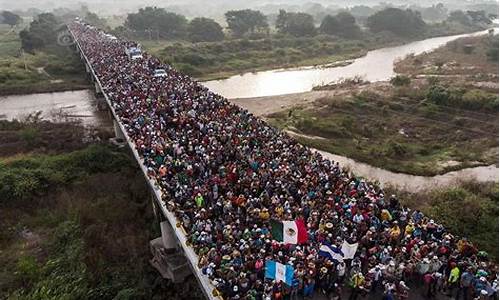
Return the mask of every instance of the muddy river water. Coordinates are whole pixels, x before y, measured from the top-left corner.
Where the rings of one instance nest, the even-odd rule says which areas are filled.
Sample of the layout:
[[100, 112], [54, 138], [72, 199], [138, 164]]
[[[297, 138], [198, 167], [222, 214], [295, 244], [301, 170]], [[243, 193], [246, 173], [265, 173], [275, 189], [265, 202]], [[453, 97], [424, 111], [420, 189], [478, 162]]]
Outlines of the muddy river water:
[[[307, 68], [287, 70], [275, 70], [255, 73], [247, 73], [224, 80], [205, 82], [206, 86], [228, 98], [241, 98], [276, 95], [309, 91], [315, 85], [327, 83], [356, 75], [362, 75], [367, 79], [371, 81], [385, 80], [393, 76], [393, 63], [397, 58], [406, 56], [411, 53], [419, 53], [434, 49], [452, 40], [465, 35], [458, 35], [428, 39], [400, 46], [380, 49], [371, 51], [365, 56], [356, 60], [350, 65], [344, 67], [330, 68]], [[85, 125], [102, 126], [108, 126], [112, 123], [107, 113], [97, 110], [97, 101], [92, 91], [84, 90], [80, 91], [40, 94], [20, 95], [0, 97], [0, 119], [21, 119], [31, 113], [41, 111], [44, 118], [55, 120], [66, 118], [81, 120]], [[329, 153], [321, 152], [325, 157], [338, 161], [343, 166], [349, 167], [355, 174], [378, 181], [384, 185], [389, 184], [411, 191], [452, 184], [460, 179], [471, 178], [481, 181], [498, 181], [499, 168], [495, 165], [489, 166], [470, 168], [433, 177], [417, 176], [392, 172], [355, 161], [349, 158]], [[482, 34], [486, 32], [473, 33]]]
[[203, 82], [207, 87], [229, 99], [260, 97], [304, 92], [309, 91], [315, 86], [326, 84], [346, 78], [351, 78], [358, 75], [371, 82], [387, 80], [395, 75], [393, 65], [395, 61], [412, 53], [417, 54], [433, 50], [457, 38], [473, 35], [487, 34], [487, 30], [469, 34], [465, 34], [432, 38], [414, 42], [394, 47], [390, 47], [369, 51], [366, 55], [355, 60], [352, 64], [342, 67], [329, 68], [315, 67], [309, 67], [283, 70], [279, 69], [233, 76], [227, 79]]

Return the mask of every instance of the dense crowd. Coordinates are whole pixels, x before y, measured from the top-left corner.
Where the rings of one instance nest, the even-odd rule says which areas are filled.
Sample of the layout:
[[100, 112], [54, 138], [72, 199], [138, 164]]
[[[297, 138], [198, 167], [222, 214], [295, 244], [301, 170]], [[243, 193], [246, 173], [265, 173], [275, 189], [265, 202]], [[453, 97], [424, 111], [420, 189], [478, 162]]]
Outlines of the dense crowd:
[[[76, 21], [70, 26], [101, 82], [115, 110], [141, 157], [150, 177], [156, 179], [168, 205], [186, 230], [190, 245], [199, 256], [199, 267], [224, 299], [293, 299], [297, 297], [312, 297], [321, 292], [331, 299], [340, 299], [346, 296], [350, 299], [382, 297], [386, 299], [407, 299], [412, 293], [428, 300], [446, 294], [462, 299], [495, 299], [498, 291], [497, 265], [490, 261], [487, 253], [479, 251], [465, 238], [458, 238], [446, 231], [444, 227], [422, 213], [405, 208], [394, 195], [386, 195], [378, 186], [352, 176], [335, 163], [301, 145], [291, 138], [167, 65], [144, 52], [142, 59], [131, 60], [125, 53], [125, 48], [138, 45], [128, 41], [111, 39], [92, 27]], [[307, 226], [308, 242], [302, 245], [277, 243], [271, 236], [269, 223], [272, 219], [284, 221], [302, 219]], [[334, 261], [317, 254], [323, 242], [340, 247], [343, 241], [359, 244], [354, 260]], [[264, 266], [267, 259], [294, 266], [294, 280], [291, 286], [264, 278]], [[165, 68], [167, 75], [163, 77], [152, 76], [157, 68]]]

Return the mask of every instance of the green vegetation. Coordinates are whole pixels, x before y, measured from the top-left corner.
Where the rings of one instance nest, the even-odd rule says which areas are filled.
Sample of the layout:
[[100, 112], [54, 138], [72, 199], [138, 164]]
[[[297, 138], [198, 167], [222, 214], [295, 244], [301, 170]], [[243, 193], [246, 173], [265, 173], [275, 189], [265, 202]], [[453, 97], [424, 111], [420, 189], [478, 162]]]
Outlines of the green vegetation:
[[[318, 100], [309, 107], [301, 107], [268, 116], [271, 122], [277, 126], [297, 133], [296, 138], [306, 145], [347, 157], [392, 171], [421, 175], [434, 175], [471, 166], [498, 164], [498, 62], [492, 61], [488, 54], [493, 49], [498, 48], [498, 36], [486, 35], [458, 39], [432, 52], [406, 58], [396, 64], [397, 75], [390, 80], [391, 85], [384, 83], [368, 85], [358, 78], [347, 79], [335, 84], [315, 88], [315, 90], [332, 90], [333, 96]], [[348, 92], [363, 84], [359, 89], [364, 91], [349, 95]]]
[[326, 34], [334, 35], [345, 38], [355, 38], [361, 36], [361, 29], [357, 24], [354, 16], [347, 12], [341, 12], [334, 16], [328, 15], [324, 18], [320, 26], [319, 30]]
[[218, 23], [211, 19], [205, 18], [195, 18], [189, 22], [187, 32], [188, 30], [188, 38], [193, 42], [209, 42], [220, 41], [224, 39], [224, 34], [222, 28]]
[[453, 233], [466, 237], [474, 243], [479, 249], [487, 251], [494, 259], [498, 260], [498, 243], [499, 221], [498, 217], [499, 203], [499, 188], [498, 183], [480, 183], [472, 181], [460, 182], [456, 187], [451, 187], [416, 193], [408, 193], [401, 191], [396, 191], [405, 204], [413, 208], [422, 210], [426, 215], [437, 220], [442, 223]]
[[133, 159], [122, 151], [107, 146], [95, 145], [78, 151], [50, 156], [46, 155], [10, 158], [0, 164], [0, 208], [2, 212], [0, 238], [0, 294], [7, 299], [163, 299], [168, 298], [185, 299], [198, 287], [193, 278], [181, 287], [177, 287], [160, 279], [158, 273], [149, 266], [149, 240], [160, 235], [159, 229], [155, 227], [147, 189]]
[[[2, 38], [0, 45], [0, 95], [33, 93], [38, 92], [47, 92], [88, 88], [88, 84], [85, 79], [83, 66], [71, 49], [57, 45], [57, 29], [59, 25], [53, 23], [53, 17], [46, 16], [34, 22], [32, 29], [19, 31], [19, 28], [14, 27], [0, 26], [0, 34]], [[28, 53], [21, 50], [22, 45], [28, 51], [33, 53]], [[22, 35], [22, 41], [18, 34]]]
[[372, 32], [377, 32], [388, 31], [400, 36], [418, 36], [424, 32], [426, 24], [421, 17], [420, 14], [411, 10], [403, 10], [396, 8], [387, 8], [374, 14], [367, 19], [367, 24]]
[[103, 30], [108, 30], [110, 29], [105, 19], [100, 17], [95, 13], [89, 11], [88, 10], [83, 18], [84, 21], [90, 24], [92, 24], [98, 28], [105, 29]]
[[35, 50], [38, 50], [50, 45], [55, 45], [57, 41], [57, 33], [61, 26], [61, 21], [54, 15], [50, 13], [42, 13], [34, 20], [30, 23], [29, 28], [22, 30], [19, 34], [21, 39], [22, 47], [26, 52], [33, 54]]
[[478, 89], [455, 88], [443, 86], [443, 85], [436, 84], [430, 86], [426, 96], [429, 101], [438, 105], [442, 105], [456, 107], [471, 110], [481, 110], [493, 112], [498, 111], [499, 105], [498, 98], [498, 94]]
[[33, 199], [37, 195], [59, 185], [65, 185], [70, 183], [77, 179], [83, 178], [95, 173], [104, 172], [108, 170], [117, 170], [129, 160], [124, 154], [114, 153], [109, 149], [97, 146], [92, 146], [87, 149], [65, 154], [54, 156], [37, 156], [29, 157], [24, 159], [5, 162], [0, 162], [0, 198], [1, 199], [0, 206], [17, 201]]
[[[450, 42], [434, 51], [415, 56], [411, 55], [400, 61], [395, 64], [395, 68], [396, 72], [406, 74], [414, 77], [418, 75], [460, 75], [467, 79], [465, 83], [460, 77], [452, 78], [452, 82], [459, 82], [466, 85], [469, 82], [498, 80], [498, 35], [488, 34], [488, 35], [468, 37], [461, 38]], [[439, 80], [446, 81], [446, 77], [442, 76]]]
[[287, 12], [284, 10], [280, 10], [276, 22], [276, 28], [280, 34], [289, 34], [296, 37], [305, 36], [310, 36], [316, 34], [316, 29], [313, 16], [305, 13], [297, 12]]
[[253, 34], [265, 32], [269, 32], [269, 25], [266, 16], [259, 11], [248, 9], [243, 10], [232, 10], [225, 13], [226, 21], [229, 28], [235, 37], [241, 37], [246, 34]]
[[285, 36], [280, 38], [273, 38], [254, 40], [245, 39], [229, 40], [213, 43], [200, 43], [196, 44], [184, 43], [173, 43], [161, 49], [153, 44], [142, 44], [150, 47], [151, 52], [181, 71], [205, 80], [224, 77], [242, 72], [260, 70], [279, 67], [291, 67], [303, 65], [317, 65], [357, 57], [364, 54], [368, 45], [362, 41], [339, 40], [331, 36], [302, 37], [298, 38]]
[[16, 14], [9, 11], [2, 11], [0, 14], [0, 18], [1, 24], [6, 24], [12, 27], [20, 23], [21, 23], [22, 20], [20, 16]]
[[[132, 39], [138, 39], [146, 49], [171, 64], [182, 72], [202, 80], [219, 79], [240, 73], [257, 71], [269, 69], [294, 67], [332, 63], [338, 60], [358, 57], [370, 50], [382, 47], [435, 36], [457, 34], [486, 28], [487, 23], [472, 12], [465, 14], [469, 22], [461, 22], [455, 18], [440, 23], [426, 24], [418, 11], [391, 8], [382, 9], [367, 18], [367, 13], [373, 13], [373, 10], [357, 7], [329, 15], [330, 10], [321, 12], [312, 8], [304, 12], [288, 12], [282, 9], [277, 16], [272, 16], [275, 27], [270, 27], [267, 16], [260, 11], [248, 9], [226, 11], [225, 18], [229, 35], [225, 35], [220, 24], [209, 18], [196, 18], [188, 22], [184, 16], [169, 12], [162, 8], [146, 7], [135, 13], [128, 14], [125, 24], [114, 29], [114, 34]], [[369, 30], [361, 30], [357, 16], [366, 21]], [[435, 11], [440, 15], [443, 7], [435, 7]], [[317, 28], [316, 23], [322, 23]]]
[[[339, 14], [334, 17], [327, 16], [319, 31], [327, 34], [314, 35], [312, 30], [303, 16], [282, 11], [278, 17], [276, 25], [279, 33], [270, 35], [266, 38], [254, 38], [259, 36], [258, 31], [252, 35], [250, 31], [244, 36], [248, 38], [232, 39], [208, 43], [162, 42], [141, 41], [142, 45], [156, 56], [169, 63], [181, 71], [202, 80], [218, 79], [241, 73], [277, 68], [298, 67], [308, 65], [320, 65], [358, 57], [370, 50], [385, 46], [400, 44], [412, 40], [441, 35], [455, 34], [478, 29], [478, 27], [457, 26], [453, 23], [444, 23], [425, 25], [418, 35], [400, 35], [384, 31], [376, 33], [368, 33], [360, 30], [353, 17], [346, 13]], [[335, 26], [338, 22], [341, 26]]]
[[498, 121], [495, 109], [487, 110], [482, 112], [460, 109], [455, 106], [441, 105], [425, 99], [426, 95], [433, 87], [424, 87], [416, 85], [415, 87], [403, 87], [395, 89], [392, 94], [369, 92], [363, 92], [349, 96], [324, 98], [314, 102], [311, 108], [301, 107], [267, 116], [273, 125], [301, 134], [295, 138], [308, 146], [347, 157], [392, 171], [418, 175], [434, 175], [473, 166], [494, 164], [498, 162]]
[[396, 75], [390, 79], [390, 83], [394, 86], [408, 86], [411, 82], [411, 78], [407, 77], [409, 76], [401, 75]]
[[152, 7], [145, 7], [147, 8], [142, 8], [136, 13], [129, 13], [125, 22], [125, 27], [135, 30], [144, 32], [155, 31], [163, 38], [181, 38], [186, 36], [187, 20], [184, 16], [169, 12], [162, 8]]

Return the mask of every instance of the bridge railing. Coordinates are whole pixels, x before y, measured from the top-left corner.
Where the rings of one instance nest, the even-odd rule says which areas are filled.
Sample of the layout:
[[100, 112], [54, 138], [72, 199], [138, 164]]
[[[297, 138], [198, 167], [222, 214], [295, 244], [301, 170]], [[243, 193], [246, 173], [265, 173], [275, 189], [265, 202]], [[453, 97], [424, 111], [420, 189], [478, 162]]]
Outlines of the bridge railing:
[[215, 287], [211, 283], [206, 275], [202, 274], [201, 270], [198, 266], [199, 258], [192, 248], [187, 245], [187, 235], [180, 229], [183, 227], [177, 227], [178, 220], [172, 212], [168, 210], [166, 203], [162, 200], [163, 198], [162, 191], [157, 185], [156, 181], [151, 179], [148, 175], [147, 169], [142, 162], [142, 160], [134, 144], [128, 135], [126, 130], [117, 114], [100, 81], [81, 46], [76, 35], [69, 29], [78, 50], [82, 55], [87, 66], [89, 66], [91, 73], [99, 87], [111, 112], [113, 117], [117, 122], [119, 127], [123, 134], [126, 141], [139, 165], [146, 180], [156, 198], [156, 201], [166, 219], [167, 219], [174, 232], [179, 244], [183, 250], [185, 255], [194, 274], [200, 284], [205, 295], [209, 299], [218, 300], [223, 299], [219, 296], [214, 296]]

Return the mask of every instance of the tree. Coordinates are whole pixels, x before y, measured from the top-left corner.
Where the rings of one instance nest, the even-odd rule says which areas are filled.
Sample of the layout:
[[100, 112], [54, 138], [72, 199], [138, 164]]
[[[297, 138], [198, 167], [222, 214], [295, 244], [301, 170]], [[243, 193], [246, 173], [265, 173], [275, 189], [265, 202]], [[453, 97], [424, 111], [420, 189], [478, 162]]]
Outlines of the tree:
[[438, 5], [432, 5], [431, 7], [427, 7], [421, 10], [422, 16], [424, 20], [427, 20], [432, 22], [436, 22], [445, 20], [447, 16], [447, 10], [445, 6], [441, 3], [436, 4]]
[[490, 18], [486, 15], [485, 11], [482, 10], [478, 11], [474, 11], [468, 10], [467, 13], [468, 17], [469, 15], [470, 17], [474, 23], [480, 23], [491, 24], [492, 22]]
[[447, 20], [451, 22], [455, 22], [459, 23], [463, 25], [469, 26], [473, 23], [472, 22], [471, 18], [467, 14], [460, 10], [456, 10], [451, 12], [450, 13]]
[[267, 31], [269, 27], [266, 16], [259, 11], [247, 9], [243, 10], [232, 10], [225, 13], [226, 21], [229, 28], [235, 36], [240, 37], [248, 33], [253, 33], [263, 31]]
[[408, 86], [411, 82], [411, 78], [405, 75], [396, 75], [390, 79], [390, 83], [394, 86], [398, 86], [396, 87], [403, 86]]
[[384, 31], [389, 31], [399, 36], [408, 37], [420, 34], [425, 30], [426, 24], [423, 20], [419, 12], [408, 10], [403, 10], [396, 8], [387, 8], [380, 11], [371, 16], [367, 20], [367, 25], [373, 33]]
[[322, 22], [319, 28], [320, 32], [331, 35], [335, 35], [337, 33], [339, 25], [337, 18], [331, 15], [327, 15], [322, 21]]
[[0, 15], [0, 23], [3, 24], [7, 24], [11, 26], [12, 27], [20, 23], [22, 20], [20, 16], [9, 11], [2, 11], [2, 12]]
[[188, 31], [188, 37], [191, 41], [196, 42], [206, 41], [210, 42], [224, 40], [224, 34], [221, 26], [217, 22], [212, 19], [200, 17], [201, 18], [196, 18], [191, 21], [188, 26], [187, 33]]
[[347, 12], [340, 12], [334, 17], [329, 15], [324, 18], [320, 26], [320, 31], [327, 34], [340, 36], [346, 38], [358, 38], [361, 34], [361, 28], [357, 25], [355, 17]]
[[358, 5], [350, 8], [349, 11], [351, 14], [357, 18], [360, 18], [365, 19], [375, 13], [375, 10], [371, 7], [363, 5]]
[[160, 36], [166, 38], [184, 38], [186, 34], [187, 24], [187, 20], [184, 16], [165, 11], [163, 8], [151, 7], [145, 7], [147, 8], [142, 8], [136, 13], [129, 13], [125, 22], [125, 26], [133, 30], [145, 32], [153, 30], [153, 31], [157, 31]]
[[314, 19], [311, 15], [304, 13], [299, 12], [297, 13], [289, 13], [281, 9], [276, 22], [276, 27], [280, 33], [285, 33], [290, 34], [296, 36], [302, 36], [311, 35], [315, 34], [316, 30], [314, 23]]
[[33, 52], [34, 50], [42, 48], [48, 45], [55, 44], [57, 41], [57, 33], [60, 28], [61, 24], [60, 20], [55, 17], [52, 13], [43, 13], [39, 15], [38, 14], [37, 18], [30, 23], [29, 30], [24, 30], [20, 32], [20, 36], [23, 49], [28, 52]]
[[275, 22], [275, 26], [279, 33], [280, 32], [284, 32], [286, 31], [287, 21], [287, 13], [285, 10], [281, 9], [280, 8], [279, 13]]
[[105, 19], [101, 18], [95, 13], [88, 11], [85, 16], [84, 19], [84, 21], [97, 27], [102, 29], [106, 29], [108, 27]]

